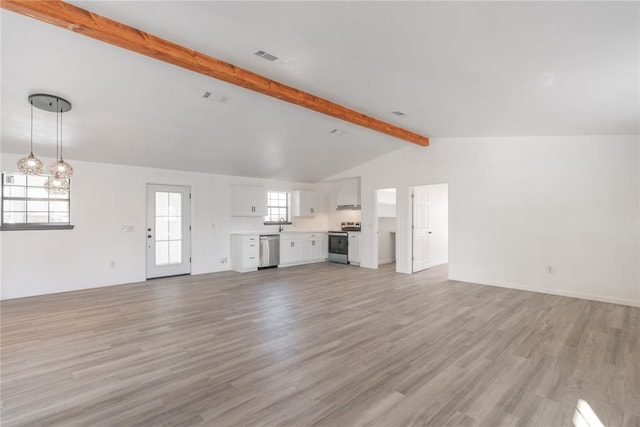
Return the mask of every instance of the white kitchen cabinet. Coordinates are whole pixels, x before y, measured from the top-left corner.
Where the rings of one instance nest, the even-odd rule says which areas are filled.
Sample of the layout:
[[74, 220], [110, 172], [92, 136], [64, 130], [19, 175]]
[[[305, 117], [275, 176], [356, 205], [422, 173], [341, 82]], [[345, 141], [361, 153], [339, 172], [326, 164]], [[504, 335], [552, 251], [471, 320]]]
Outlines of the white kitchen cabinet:
[[296, 238], [288, 238], [282, 239], [281, 237], [280, 244], [280, 265], [298, 264], [303, 261], [303, 240]]
[[297, 190], [292, 193], [292, 216], [296, 217], [301, 216], [314, 216], [319, 213], [323, 213], [325, 210], [325, 199], [324, 194], [316, 191], [302, 190]]
[[242, 272], [257, 271], [259, 264], [259, 235], [232, 235], [231, 240], [231, 267], [233, 271]]
[[303, 240], [303, 260], [306, 262], [325, 261], [328, 255], [327, 250], [327, 240], [323, 234], [312, 234]]
[[327, 257], [327, 238], [325, 233], [293, 233], [291, 234], [282, 234], [280, 242], [280, 266], [287, 266], [326, 261]]
[[350, 264], [360, 265], [360, 238], [361, 232], [348, 232], [348, 260]]
[[266, 216], [267, 212], [267, 190], [260, 187], [241, 185], [231, 185], [231, 215], [236, 216], [255, 217]]

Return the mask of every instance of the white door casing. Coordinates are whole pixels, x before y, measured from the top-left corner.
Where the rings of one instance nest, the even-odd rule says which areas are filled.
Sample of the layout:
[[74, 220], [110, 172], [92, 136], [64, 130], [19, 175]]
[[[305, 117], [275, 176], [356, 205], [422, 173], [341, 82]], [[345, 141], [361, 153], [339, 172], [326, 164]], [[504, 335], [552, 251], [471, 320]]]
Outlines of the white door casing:
[[153, 278], [187, 274], [191, 273], [190, 236], [190, 188], [186, 186], [179, 186], [147, 184], [147, 216], [146, 239], [146, 278]]

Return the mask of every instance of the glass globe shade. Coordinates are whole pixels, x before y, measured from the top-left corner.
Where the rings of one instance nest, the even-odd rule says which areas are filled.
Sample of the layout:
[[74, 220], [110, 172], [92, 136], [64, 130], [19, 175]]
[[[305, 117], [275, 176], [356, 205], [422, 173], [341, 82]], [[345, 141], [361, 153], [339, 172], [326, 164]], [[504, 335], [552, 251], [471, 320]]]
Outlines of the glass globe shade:
[[45, 182], [44, 187], [52, 194], [65, 194], [69, 191], [70, 187], [70, 179], [62, 177], [58, 175], [54, 174], [48, 178]]
[[38, 175], [42, 173], [44, 167], [42, 161], [33, 155], [31, 152], [30, 155], [26, 157], [20, 159], [17, 163], [17, 167], [19, 172], [24, 174], [31, 175]]
[[60, 159], [53, 163], [50, 168], [50, 173], [59, 177], [64, 178], [70, 178], [73, 174], [74, 171], [72, 166], [68, 163], [62, 159]]

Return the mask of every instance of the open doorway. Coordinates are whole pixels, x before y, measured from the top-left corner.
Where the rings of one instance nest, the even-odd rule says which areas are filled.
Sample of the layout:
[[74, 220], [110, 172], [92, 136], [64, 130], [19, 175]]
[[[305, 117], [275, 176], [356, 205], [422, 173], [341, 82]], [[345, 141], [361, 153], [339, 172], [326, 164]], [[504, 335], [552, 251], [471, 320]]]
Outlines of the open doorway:
[[448, 263], [448, 184], [415, 186], [411, 189], [412, 219], [412, 255], [411, 260], [412, 272], [417, 272], [434, 266]]
[[376, 189], [377, 217], [377, 263], [379, 267], [382, 266], [387, 267], [395, 271], [396, 253], [396, 238], [397, 216], [396, 204], [397, 202], [395, 188]]

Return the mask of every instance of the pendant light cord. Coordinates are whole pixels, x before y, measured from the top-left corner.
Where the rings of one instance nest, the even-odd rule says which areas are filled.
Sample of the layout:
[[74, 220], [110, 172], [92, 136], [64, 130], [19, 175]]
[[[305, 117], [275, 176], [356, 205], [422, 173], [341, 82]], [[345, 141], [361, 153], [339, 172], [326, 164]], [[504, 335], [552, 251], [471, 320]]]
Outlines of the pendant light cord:
[[59, 151], [59, 99], [56, 99], [56, 160], [58, 159]]
[[30, 154], [33, 155], [33, 100], [30, 100], [31, 108], [31, 145]]
[[63, 149], [62, 145], [63, 135], [63, 121], [62, 123], [63, 116], [63, 112], [61, 109], [60, 114], [60, 158], [61, 162], [63, 159], [63, 155], [62, 151]]

